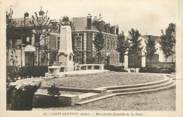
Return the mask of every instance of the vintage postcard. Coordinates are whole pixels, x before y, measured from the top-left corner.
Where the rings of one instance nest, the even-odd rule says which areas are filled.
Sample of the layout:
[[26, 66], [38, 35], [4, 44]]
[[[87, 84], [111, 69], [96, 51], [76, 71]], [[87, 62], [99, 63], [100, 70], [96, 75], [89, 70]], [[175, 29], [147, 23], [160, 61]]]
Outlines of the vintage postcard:
[[77, 117], [91, 117], [96, 116], [101, 117], [160, 117], [164, 116], [171, 117], [178, 117], [183, 116], [183, 95], [182, 91], [183, 87], [183, 62], [182, 58], [183, 30], [183, 0], [31, 0], [27, 1], [23, 0], [0, 0], [0, 60], [0, 72], [1, 82], [0, 95], [1, 99], [0, 108], [0, 117], [17, 117], [21, 116], [32, 117], [65, 117], [70, 116]]

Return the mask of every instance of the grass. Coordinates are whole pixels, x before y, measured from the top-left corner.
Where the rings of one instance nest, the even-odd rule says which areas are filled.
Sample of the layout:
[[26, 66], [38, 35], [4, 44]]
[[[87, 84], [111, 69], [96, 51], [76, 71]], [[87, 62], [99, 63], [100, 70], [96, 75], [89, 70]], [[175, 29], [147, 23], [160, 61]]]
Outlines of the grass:
[[108, 86], [126, 85], [127, 84], [136, 84], [141, 83], [150, 82], [163, 79], [163, 75], [162, 74], [144, 73], [132, 73], [116, 72], [108, 72], [106, 73], [94, 74], [88, 75], [76, 76], [61, 78], [52, 79], [47, 81], [44, 81], [42, 84], [42, 86], [51, 86], [52, 84], [56, 84], [56, 86], [57, 86], [76, 87], [77, 88], [94, 88]]
[[[53, 110], [129, 110], [154, 111], [166, 111], [166, 110], [170, 111], [174, 111], [176, 106], [175, 105], [176, 99], [175, 88], [171, 88], [171, 89], [148, 93], [135, 94], [119, 96], [115, 96], [110, 98], [105, 99], [82, 105], [78, 105], [67, 107], [48, 108], [46, 109]], [[109, 73], [104, 73], [92, 75], [75, 76], [71, 77], [59, 78], [53, 79], [43, 82], [42, 86], [49, 86], [53, 84], [54, 83], [58, 86], [76, 87], [79, 88], [94, 88], [98, 87], [119, 85], [134, 84], [149, 82], [150, 82], [163, 79], [163, 75], [161, 74], [145, 73], [132, 73], [112, 72], [107, 72]], [[40, 110], [36, 108], [35, 110]]]

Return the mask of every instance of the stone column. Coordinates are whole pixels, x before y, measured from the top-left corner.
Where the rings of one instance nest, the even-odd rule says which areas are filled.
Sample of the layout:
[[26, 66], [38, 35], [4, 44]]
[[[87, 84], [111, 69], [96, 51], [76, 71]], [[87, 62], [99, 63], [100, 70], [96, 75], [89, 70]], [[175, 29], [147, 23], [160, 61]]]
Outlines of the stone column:
[[25, 66], [25, 53], [24, 49], [26, 48], [22, 47], [21, 50], [22, 48], [22, 66]]
[[146, 58], [144, 54], [141, 59], [143, 59], [141, 61], [141, 65], [142, 67], [146, 67]]
[[94, 43], [93, 42], [95, 39], [95, 33], [93, 31], [92, 36], [92, 51], [95, 51]]
[[36, 57], [37, 61], [36, 59], [37, 65], [39, 65], [39, 48], [36, 48]]
[[87, 35], [85, 31], [84, 34], [84, 38], [83, 39], [84, 43], [84, 47], [83, 45], [84, 49], [83, 52], [84, 50], [84, 57], [83, 60], [84, 58], [84, 62], [86, 65], [87, 54], [86, 56], [87, 52], [86, 54], [87, 48]]
[[35, 42], [35, 34], [32, 34], [32, 36], [31, 45], [34, 46]]

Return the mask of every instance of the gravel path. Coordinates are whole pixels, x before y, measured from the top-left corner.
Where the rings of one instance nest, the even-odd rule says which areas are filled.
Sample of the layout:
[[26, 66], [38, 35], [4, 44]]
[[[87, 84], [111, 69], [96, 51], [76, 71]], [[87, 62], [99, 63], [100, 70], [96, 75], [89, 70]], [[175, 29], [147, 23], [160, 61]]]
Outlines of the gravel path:
[[163, 75], [162, 74], [158, 74], [142, 73], [134, 73], [116, 72], [109, 72], [105, 73], [96, 74], [88, 75], [76, 76], [61, 78], [57, 78], [42, 82], [42, 86], [49, 86], [53, 84], [55, 84], [58, 86], [74, 87], [79, 88], [94, 88], [108, 86], [114, 86], [121, 85], [134, 84], [150, 82], [159, 80], [163, 79]]

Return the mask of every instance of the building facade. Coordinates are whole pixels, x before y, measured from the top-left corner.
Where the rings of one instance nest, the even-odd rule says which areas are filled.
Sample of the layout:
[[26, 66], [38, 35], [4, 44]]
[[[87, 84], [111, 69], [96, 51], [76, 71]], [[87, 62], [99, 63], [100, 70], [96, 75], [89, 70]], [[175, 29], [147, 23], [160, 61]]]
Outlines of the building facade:
[[[73, 48], [75, 56], [75, 61], [80, 64], [97, 63], [96, 50], [94, 43], [94, 41], [96, 37], [97, 34], [100, 33], [96, 26], [94, 24], [95, 21], [97, 21], [105, 23], [105, 22], [100, 19], [94, 18], [93, 19], [91, 15], [86, 16], [88, 17], [76, 17], [72, 18], [72, 20], [74, 27], [72, 32], [73, 44]], [[100, 28], [104, 30], [101, 30], [103, 37], [104, 41], [102, 50], [101, 51], [101, 59], [99, 63], [106, 64], [108, 61], [108, 64], [118, 64], [119, 62], [119, 54], [116, 50], [117, 46], [118, 28], [117, 26], [115, 27], [112, 27], [108, 24], [103, 24]], [[113, 28], [113, 31], [109, 31], [112, 29]]]
[[[52, 65], [56, 61], [58, 61], [58, 53], [60, 42], [60, 25], [55, 29], [50, 32], [48, 36], [44, 37], [46, 35], [42, 34], [39, 37], [35, 32], [35, 27], [31, 23], [31, 18], [18, 18], [13, 20], [14, 22], [12, 27], [7, 28], [7, 66], [27, 66]], [[95, 40], [95, 36], [100, 32], [96, 25], [94, 25], [94, 21], [99, 21], [103, 23], [101, 26], [102, 30], [101, 31], [103, 35], [104, 41], [103, 48], [101, 51], [101, 59], [100, 63], [107, 64], [105, 63], [112, 64], [119, 64], [119, 55], [116, 49], [117, 43], [118, 27], [112, 26], [105, 24], [105, 22], [99, 18], [98, 19], [92, 18], [90, 14], [89, 16], [85, 17], [75, 17], [71, 20], [73, 25], [72, 28], [72, 42], [74, 57], [74, 62], [80, 64], [97, 63], [96, 56], [96, 50], [93, 41]], [[60, 22], [54, 21], [53, 22], [58, 24]], [[43, 30], [39, 30], [44, 33], [44, 28]]]
[[[35, 28], [31, 22], [32, 18], [17, 18], [13, 20], [12, 25], [7, 27], [7, 39], [6, 43], [7, 51], [7, 66], [34, 66], [45, 65], [43, 66], [53, 65], [55, 61], [58, 61], [58, 52], [60, 48], [60, 42], [61, 44], [60, 35], [61, 29], [58, 21], [54, 20], [51, 21], [51, 24], [57, 24], [56, 28], [52, 28], [52, 25], [47, 26], [52, 29], [46, 37], [44, 37], [44, 30], [40, 30], [42, 34], [38, 36], [35, 32]], [[94, 16], [94, 17], [89, 14], [85, 17], [74, 17], [70, 19], [72, 23], [72, 46], [73, 50], [74, 62], [78, 64], [89, 64], [96, 63], [107, 64], [111, 64], [115, 65], [120, 63], [119, 60], [119, 54], [116, 50], [117, 47], [119, 30], [118, 26], [109, 24], [102, 20], [101, 14], [99, 17]], [[141, 67], [145, 67], [149, 65], [160, 63], [175, 63], [175, 54], [166, 58], [165, 57], [160, 44], [160, 36], [144, 35], [143, 35], [139, 38], [141, 38], [141, 45], [142, 47], [141, 56], [138, 60]], [[151, 36], [155, 41], [156, 52], [153, 60], [149, 61], [146, 56], [146, 43], [145, 43], [149, 36]], [[102, 33], [104, 42], [103, 43], [103, 47], [100, 51], [101, 55], [100, 57], [100, 61], [98, 61], [96, 48], [94, 42], [98, 33]], [[123, 65], [127, 68], [131, 67], [132, 62], [134, 57], [129, 55], [128, 56], [128, 51], [124, 57], [124, 61]]]

